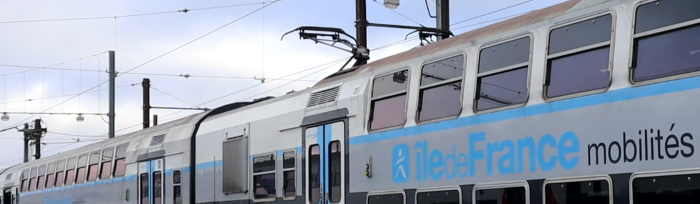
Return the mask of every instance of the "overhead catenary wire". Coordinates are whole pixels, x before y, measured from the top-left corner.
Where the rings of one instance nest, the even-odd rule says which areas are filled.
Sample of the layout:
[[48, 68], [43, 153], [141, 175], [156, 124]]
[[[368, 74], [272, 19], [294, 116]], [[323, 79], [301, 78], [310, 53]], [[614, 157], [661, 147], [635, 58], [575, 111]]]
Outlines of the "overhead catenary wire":
[[[125, 74], [144, 66], [149, 63], [154, 61], [192, 43], [207, 36], [232, 24], [239, 21], [248, 16], [258, 11], [281, 0], [276, 0], [271, 3], [263, 6], [236, 19], [230, 22], [207, 33], [173, 49], [169, 51], [143, 63], [124, 72], [118, 74], [118, 76]], [[80, 93], [72, 97], [46, 109], [41, 112], [47, 111], [75, 98], [86, 93], [87, 92], [98, 87], [103, 84], [110, 81], [106, 81], [99, 83], [95, 86]], [[20, 121], [8, 127], [12, 127], [34, 117], [36, 115], [31, 115], [31, 116]]]
[[[406, 19], [413, 22], [414, 23], [422, 27], [426, 27], [425, 26], [418, 22], [408, 17], [393, 9], [388, 9], [390, 10]], [[382, 6], [383, 8], [384, 6], [383, 4], [378, 2], [377, 0], [372, 0], [376, 3]]]
[[[190, 78], [200, 78], [223, 79], [236, 79], [257, 80], [253, 77], [231, 76], [220, 76], [208, 75], [186, 74], [178, 74], [156, 73], [134, 72], [123, 73], [125, 74], [132, 75], [157, 76], [173, 77]], [[30, 66], [22, 65], [14, 65], [0, 64], [0, 67], [4, 67], [27, 68], [41, 69], [56, 70], [69, 71], [84, 72], [103, 72], [100, 70], [92, 70], [69, 68], [43, 67]], [[291, 81], [296, 79], [277, 78], [276, 80]], [[302, 81], [311, 82], [315, 82], [319, 80], [300, 80]]]
[[[342, 58], [329, 63], [323, 64], [328, 66], [322, 69], [318, 70], [306, 75], [299, 78], [300, 79], [302, 79], [318, 73], [322, 71], [326, 70], [338, 64], [346, 59], [347, 58]], [[248, 97], [237, 101], [238, 102], [244, 101], [261, 95], [272, 91], [286, 86], [290, 84], [295, 82], [296, 81], [292, 81], [276, 87], [268, 90]], [[172, 115], [176, 114], [183, 111], [179, 111], [165, 115], [160, 118], [165, 118]], [[212, 102], [215, 100], [211, 100], [200, 104], [199, 105], [207, 104], [206, 103]], [[260, 84], [247, 88], [248, 89], [254, 87], [259, 85]]]
[[[40, 98], [33, 98], [21, 100], [13, 101], [8, 101], [0, 103], [1, 104], [7, 104], [25, 102], [30, 102], [40, 100], [44, 100], [49, 99], [66, 97], [70, 96], [74, 96], [79, 94], [81, 93], [76, 93], [72, 94], [67, 94], [63, 95], [51, 96]], [[126, 87], [130, 87], [142, 84], [140, 83], [132, 83], [132, 84], [120, 86], [115, 87], [115, 89], [125, 88]], [[92, 93], [100, 91], [105, 91], [109, 89], [100, 89], [102, 90], [97, 90], [86, 92], [87, 93]]]
[[187, 104], [192, 106], [195, 107], [199, 108], [198, 106], [193, 104], [193, 103], [188, 102], [180, 98], [174, 96], [170, 94], [165, 92], [158, 89], [153, 86], [150, 86], [150, 88], [156, 91], [166, 95], [172, 98]]
[[465, 22], [473, 20], [479, 18], [489, 15], [505, 10], [515, 7], [534, 1], [535, 0], [527, 0], [522, 2], [521, 2], [499, 9], [483, 14], [473, 17], [457, 22], [450, 25], [451, 26], [457, 25]]
[[203, 8], [185, 9], [165, 11], [135, 14], [108, 16], [85, 17], [71, 18], [44, 19], [30, 20], [1, 21], [0, 20], [0, 24], [21, 23], [32, 23], [43, 22], [66, 21], [89, 20], [107, 19], [111, 19], [132, 17], [136, 17], [154, 15], [168, 14], [177, 13], [187, 13], [193, 11], [197, 11], [217, 9], [221, 9], [235, 7], [248, 6], [268, 3], [272, 2], [281, 1], [277, 0], [275, 1], [266, 1], [253, 3], [237, 4]]
[[[61, 65], [73, 62], [79, 61], [83, 59], [90, 58], [104, 53], [106, 52], [102, 52], [95, 54], [84, 57], [83, 57], [76, 59], [62, 62], [53, 64], [48, 66], [41, 67], [35, 66], [32, 67], [26, 66], [23, 68], [32, 68], [34, 69], [14, 72], [6, 74], [1, 75], [4, 76], [8, 76], [12, 75], [19, 74], [26, 72], [34, 71], [45, 68], [50, 68], [54, 66]], [[16, 67], [19, 68], [21, 68], [21, 66]], [[12, 67], [14, 66], [10, 66], [8, 67]]]

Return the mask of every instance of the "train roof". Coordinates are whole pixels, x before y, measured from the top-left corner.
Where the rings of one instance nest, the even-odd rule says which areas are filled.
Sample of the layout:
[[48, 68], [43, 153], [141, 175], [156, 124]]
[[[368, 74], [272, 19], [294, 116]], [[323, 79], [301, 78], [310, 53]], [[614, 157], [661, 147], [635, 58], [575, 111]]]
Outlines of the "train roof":
[[323, 86], [337, 82], [369, 71], [373, 71], [392, 66], [396, 64], [409, 62], [427, 55], [433, 54], [459, 46], [462, 46], [484, 38], [536, 24], [555, 17], [568, 13], [611, 1], [613, 0], [570, 0], [558, 4], [537, 10], [506, 20], [477, 29], [443, 40], [397, 54], [386, 57], [361, 66], [352, 68], [341, 73], [337, 73], [330, 76], [317, 83], [315, 86]]

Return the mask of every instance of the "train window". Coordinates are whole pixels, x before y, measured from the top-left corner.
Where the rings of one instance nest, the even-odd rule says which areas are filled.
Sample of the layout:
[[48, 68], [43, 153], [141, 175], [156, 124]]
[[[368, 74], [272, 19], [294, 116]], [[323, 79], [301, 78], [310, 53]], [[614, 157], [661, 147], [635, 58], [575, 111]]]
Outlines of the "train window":
[[37, 167], [33, 167], [35, 168], [31, 168], [30, 173], [29, 191], [34, 191], [36, 188], [37, 179], [36, 177], [38, 172], [37, 171]]
[[26, 169], [22, 172], [21, 177], [21, 192], [25, 192], [28, 191], [29, 187], [29, 181], [28, 183], [29, 173], [29, 169]]
[[398, 72], [378, 77], [373, 80], [373, 84], [369, 122], [369, 130], [375, 130], [399, 126], [404, 124], [406, 120], [406, 110], [408, 82], [408, 70], [404, 70]]
[[53, 162], [48, 164], [46, 179], [46, 189], [51, 188], [54, 186], [55, 180], [55, 167], [56, 163]]
[[88, 155], [86, 154], [82, 155], [81, 154], [78, 158], [78, 162], [77, 166], [75, 182], [77, 184], [83, 183], [85, 181], [86, 177], [86, 170]]
[[442, 118], [456, 116], [461, 112], [462, 78], [464, 71], [464, 55], [456, 56], [423, 65], [421, 75], [420, 99], [418, 107], [418, 120], [419, 122]]
[[443, 190], [441, 191], [420, 191], [416, 193], [416, 204], [461, 204], [461, 196], [459, 190]]
[[38, 174], [37, 185], [36, 189], [38, 190], [42, 190], [45, 186], [46, 182], [46, 176], [45, 178], [46, 172], [46, 165], [42, 165], [39, 167]]
[[484, 48], [480, 51], [478, 70], [475, 110], [480, 111], [511, 106], [526, 103], [528, 96], [528, 74], [530, 54], [530, 38], [529, 36], [498, 44], [490, 47]]
[[672, 175], [647, 177], [633, 178], [632, 183], [632, 196], [633, 204], [645, 204], [668, 203], [675, 203], [684, 204], [697, 203], [697, 198], [700, 197], [700, 183], [696, 181], [700, 178], [700, 174], [690, 174], [686, 175]]
[[598, 90], [606, 88], [609, 84], [610, 78], [610, 54], [612, 39], [612, 14], [605, 15], [585, 20], [579, 22], [554, 29], [550, 32], [549, 41], [549, 51], [547, 59], [547, 76], [545, 84], [545, 93], [547, 98], [551, 98], [590, 91]]
[[181, 171], [179, 170], [174, 170], [173, 173], [173, 203], [177, 204], [181, 204], [182, 203], [181, 188]]
[[75, 183], [75, 173], [76, 159], [75, 157], [73, 158], [69, 158], [66, 165], [66, 169], [64, 185], [71, 185]]
[[109, 179], [111, 175], [112, 167], [112, 163], [111, 161], [113, 156], [114, 150], [113, 146], [109, 148], [107, 148], [102, 151], [102, 158], [100, 170], [100, 179]]
[[150, 203], [149, 194], [149, 182], [148, 173], [144, 173], [140, 174], [140, 195], [141, 203]]
[[284, 198], [292, 198], [296, 196], [296, 182], [295, 178], [296, 174], [295, 170], [296, 158], [296, 153], [293, 151], [288, 151], [283, 153], [283, 186]]
[[404, 194], [395, 193], [393, 194], [372, 194], [368, 195], [367, 200], [367, 204], [405, 204], [405, 201]]
[[330, 178], [328, 179], [330, 186], [330, 199], [332, 203], [336, 203], [340, 202], [341, 198], [341, 183], [342, 179], [341, 172], [341, 161], [342, 149], [339, 141], [333, 141], [328, 145], [330, 146], [329, 151], [330, 158], [329, 163], [329, 167], [330, 171], [328, 177]]
[[585, 203], [608, 204], [611, 197], [609, 186], [609, 182], [606, 180], [593, 180], [591, 181], [559, 182], [548, 183], [544, 186], [545, 196], [545, 204], [574, 204]]
[[126, 150], [128, 146], [128, 144], [123, 144], [118, 146], [117, 146], [115, 154], [115, 163], [114, 168], [113, 177], [121, 177], [125, 175], [126, 165], [126, 158], [125, 160], [126, 154]]
[[310, 203], [319, 203], [321, 198], [320, 175], [320, 149], [319, 145], [313, 145], [309, 147], [309, 168], [308, 172], [309, 176], [309, 187], [308, 185], [309, 199]]
[[173, 171], [173, 184], [181, 184], [181, 172], [180, 170], [177, 170]]
[[7, 175], [5, 181], [9, 181], [11, 178], [13, 174], [14, 173], [10, 173], [8, 174]]
[[275, 166], [275, 155], [271, 153], [265, 155], [255, 156], [253, 159], [253, 181], [254, 199], [273, 199], [276, 197]]
[[66, 167], [66, 162], [65, 160], [61, 160], [57, 162], [56, 170], [55, 183], [56, 188], [57, 187], [59, 187], [63, 185], [65, 176], [64, 172]]
[[[633, 45], [632, 68], [632, 78], [634, 82], [639, 82], [700, 71], [700, 41], [697, 35], [700, 31], [700, 26], [698, 23], [700, 19], [700, 1], [694, 0], [677, 0], [675, 1], [656, 1], [641, 5], [636, 9], [635, 31]], [[676, 25], [680, 23], [686, 23], [681, 25]]]
[[96, 181], [98, 176], [99, 165], [100, 161], [100, 152], [98, 151], [90, 154], [87, 180], [90, 181]]
[[476, 204], [524, 204], [529, 203], [527, 199], [527, 191], [525, 187], [510, 187], [506, 188], [498, 188], [478, 190], [475, 193], [474, 197], [476, 201]]
[[156, 171], [158, 172], [153, 172], [153, 202], [154, 200], [153, 204], [161, 204], [163, 203], [162, 196], [162, 172], [160, 171]]
[[178, 185], [173, 187], [173, 196], [174, 198], [173, 203], [178, 204], [182, 204], [181, 186]]

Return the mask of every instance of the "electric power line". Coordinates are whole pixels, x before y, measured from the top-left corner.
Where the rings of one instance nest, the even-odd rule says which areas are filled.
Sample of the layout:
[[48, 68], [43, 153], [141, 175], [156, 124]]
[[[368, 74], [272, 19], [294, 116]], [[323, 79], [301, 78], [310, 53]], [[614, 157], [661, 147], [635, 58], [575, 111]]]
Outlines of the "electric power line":
[[[158, 59], [175, 51], [196, 41], [207, 36], [236, 22], [265, 8], [281, 0], [276, 0], [272, 2], [272, 3], [264, 5], [260, 8], [259, 8], [240, 17], [230, 22], [211, 31], [186, 43], [175, 48], [165, 53], [143, 63], [133, 68], [126, 71], [125, 73], [126, 73], [130, 72]], [[123, 75], [124, 73], [122, 73], [118, 75]]]
[[21, 23], [49, 22], [60, 21], [65, 21], [88, 20], [107, 19], [118, 18], [135, 17], [152, 15], [156, 15], [174, 13], [186, 13], [192, 11], [196, 11], [217, 9], [246, 6], [253, 5], [269, 3], [274, 1], [263, 1], [263, 2], [240, 4], [228, 5], [224, 6], [208, 7], [203, 8], [187, 9], [186, 8], [181, 10], [167, 11], [146, 13], [134, 14], [123, 15], [111, 16], [87, 17], [72, 18], [50, 19], [28, 20], [4, 21], [0, 21], [0, 24]]
[[179, 98], [167, 93], [160, 90], [152, 86], [150, 86], [150, 88], [161, 93], [166, 95], [172, 98], [180, 101], [187, 104], [193, 106], [191, 107], [195, 107], [199, 108], [199, 107], [191, 103]]
[[[154, 73], [134, 72], [123, 73], [125, 74], [132, 75], [160, 76], [172, 77], [191, 78], [207, 78], [230, 79], [240, 79], [255, 80], [259, 80], [252, 77], [230, 76], [223, 76], [203, 75], [181, 74]], [[70, 68], [42, 67], [31, 66], [19, 65], [14, 65], [0, 64], [0, 67], [4, 67], [27, 68], [39, 69], [58, 70], [65, 71], [88, 72], [101, 72], [103, 71], [97, 70], [80, 69]], [[287, 79], [279, 78], [277, 80], [292, 81], [296, 79]], [[315, 82], [319, 80], [302, 80], [308, 82]]]
[[[29, 99], [13, 101], [5, 102], [0, 103], [1, 104], [19, 103], [22, 102], [30, 102], [34, 101], [41, 100], [56, 98], [66, 97], [70, 96], [74, 96], [79, 94], [81, 93], [76, 93], [74, 94], [60, 95], [56, 96], [52, 96], [40, 98]], [[120, 86], [115, 87], [115, 89], [125, 88], [126, 87], [130, 87], [142, 84], [140, 83], [134, 83], [132, 84]], [[86, 92], [87, 93], [92, 93], [100, 91], [105, 91], [109, 89], [99, 89], [101, 90], [97, 90]]]
[[[47, 66], [41, 67], [32, 66], [34, 67], [24, 66], [25, 67], [20, 66], [16, 66], [19, 68], [34, 68], [30, 70], [28, 70], [21, 71], [5, 74], [1, 75], [2, 77], [11, 75], [24, 73], [41, 69], [49, 68], [55, 66], [73, 62], [82, 60], [83, 59], [94, 57], [104, 53], [106, 52], [102, 52], [96, 54], [80, 58], [72, 60], [62, 62]], [[9, 67], [14, 67], [12, 66], [11, 66]]]
[[530, 2], [535, 1], [533, 0], [526, 0], [526, 1], [515, 4], [499, 9], [480, 15], [467, 19], [460, 21], [456, 23], [451, 24], [450, 26], [452, 26], [466, 22], [472, 20], [479, 18], [495, 13], [511, 8], [524, 4]]
[[[413, 23], [417, 24], [422, 27], [426, 27], [425, 26], [414, 20], [408, 17], [393, 9], [388, 9], [390, 10], [406, 19], [413, 22]], [[372, 0], [376, 3], [382, 6], [383, 8], [384, 6], [384, 5], [375, 0]]]
[[[160, 58], [179, 49], [196, 41], [217, 31], [242, 19], [258, 11], [281, 0], [277, 0], [273, 2], [246, 14], [243, 16], [224, 25], [197, 38], [175, 48], [146, 62], [128, 70], [125, 72], [119, 74], [118, 76], [128, 73], [143, 66]], [[75, 98], [91, 90], [100, 86], [105, 83], [109, 82], [109, 80], [102, 82], [95, 86], [72, 97], [46, 109], [43, 112], [47, 111]], [[17, 123], [10, 126], [9, 127], [15, 126], [35, 116], [36, 115], [31, 115], [31, 116], [22, 120]]]

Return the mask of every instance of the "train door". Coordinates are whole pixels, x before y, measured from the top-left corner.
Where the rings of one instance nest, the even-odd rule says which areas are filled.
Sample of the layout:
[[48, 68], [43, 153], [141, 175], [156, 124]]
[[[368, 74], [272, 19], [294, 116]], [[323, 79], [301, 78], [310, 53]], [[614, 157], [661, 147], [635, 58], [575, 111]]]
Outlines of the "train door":
[[163, 159], [155, 159], [153, 160], [139, 162], [138, 180], [139, 184], [138, 197], [138, 204], [164, 204], [164, 188], [163, 190], [164, 182], [164, 168]]
[[345, 191], [345, 175], [346, 167], [345, 158], [346, 130], [346, 123], [342, 121], [319, 126], [311, 127], [305, 129], [305, 149], [306, 159], [304, 164], [307, 169], [305, 179], [306, 185], [306, 203], [313, 204], [322, 204], [343, 203]]
[[3, 190], [2, 197], [2, 204], [12, 204], [12, 193], [11, 188], [7, 188]]

